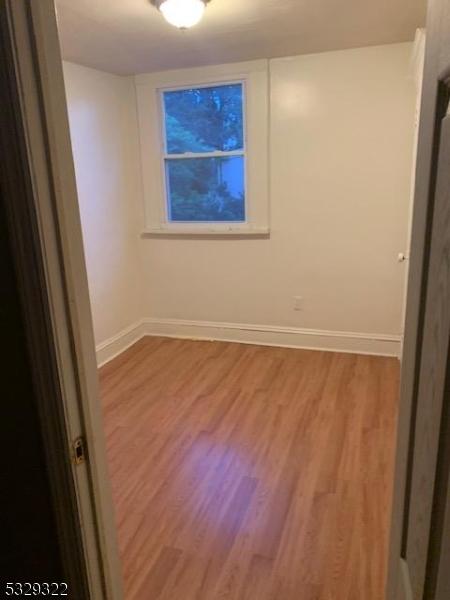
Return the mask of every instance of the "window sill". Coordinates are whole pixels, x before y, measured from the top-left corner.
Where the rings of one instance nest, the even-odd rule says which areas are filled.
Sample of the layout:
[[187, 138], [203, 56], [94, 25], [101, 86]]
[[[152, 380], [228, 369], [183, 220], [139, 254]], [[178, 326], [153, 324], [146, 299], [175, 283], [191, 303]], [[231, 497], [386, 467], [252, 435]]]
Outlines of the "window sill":
[[223, 228], [191, 227], [183, 227], [177, 228], [157, 228], [147, 229], [142, 232], [141, 237], [192, 237], [199, 238], [203, 237], [226, 238], [230, 237], [241, 238], [259, 238], [266, 239], [270, 237], [270, 229], [267, 227], [256, 227], [227, 229]]

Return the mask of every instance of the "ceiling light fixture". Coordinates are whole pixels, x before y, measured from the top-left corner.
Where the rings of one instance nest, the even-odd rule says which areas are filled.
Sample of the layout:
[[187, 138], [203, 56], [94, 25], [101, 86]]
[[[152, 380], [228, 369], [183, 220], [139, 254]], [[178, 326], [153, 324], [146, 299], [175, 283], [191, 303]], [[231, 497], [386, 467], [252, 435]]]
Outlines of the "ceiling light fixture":
[[206, 5], [210, 0], [155, 0], [154, 3], [163, 15], [167, 22], [180, 29], [187, 29], [199, 23], [203, 16]]

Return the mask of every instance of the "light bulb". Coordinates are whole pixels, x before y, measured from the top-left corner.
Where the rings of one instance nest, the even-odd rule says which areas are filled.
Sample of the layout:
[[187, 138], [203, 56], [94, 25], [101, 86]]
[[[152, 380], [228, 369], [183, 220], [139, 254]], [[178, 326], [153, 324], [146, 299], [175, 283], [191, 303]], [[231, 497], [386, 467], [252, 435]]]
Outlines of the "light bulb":
[[205, 8], [204, 0], [165, 0], [160, 4], [159, 8], [166, 20], [171, 24], [181, 29], [189, 28], [197, 24], [202, 18]]

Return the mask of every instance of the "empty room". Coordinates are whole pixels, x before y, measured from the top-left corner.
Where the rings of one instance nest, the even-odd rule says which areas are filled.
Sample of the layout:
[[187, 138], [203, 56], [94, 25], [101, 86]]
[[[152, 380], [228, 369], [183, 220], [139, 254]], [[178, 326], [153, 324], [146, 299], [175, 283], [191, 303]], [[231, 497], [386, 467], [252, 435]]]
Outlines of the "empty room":
[[239, 0], [57, 0], [56, 5], [73, 157], [98, 368], [101, 423], [96, 435], [105, 446], [125, 600], [383, 600], [387, 577], [401, 364], [407, 293], [418, 122], [426, 32], [424, 0], [345, 1]]

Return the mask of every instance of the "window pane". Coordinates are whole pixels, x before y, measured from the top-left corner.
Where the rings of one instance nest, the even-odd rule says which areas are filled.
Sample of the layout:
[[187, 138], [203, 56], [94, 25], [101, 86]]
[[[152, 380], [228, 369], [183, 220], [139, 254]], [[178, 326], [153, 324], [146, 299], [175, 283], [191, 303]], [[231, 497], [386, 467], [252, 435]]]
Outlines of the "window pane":
[[244, 157], [219, 158], [166, 159], [166, 180], [168, 199], [168, 210], [169, 220], [173, 222], [245, 222]]
[[191, 152], [230, 151], [243, 149], [243, 124], [242, 83], [163, 92], [165, 114], [166, 146], [168, 154]]

